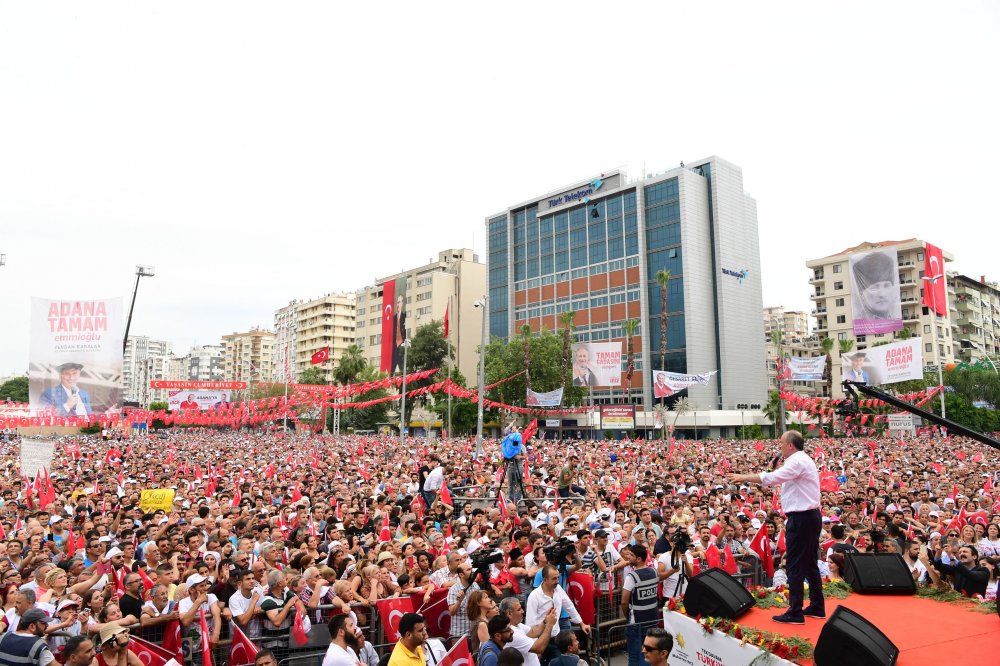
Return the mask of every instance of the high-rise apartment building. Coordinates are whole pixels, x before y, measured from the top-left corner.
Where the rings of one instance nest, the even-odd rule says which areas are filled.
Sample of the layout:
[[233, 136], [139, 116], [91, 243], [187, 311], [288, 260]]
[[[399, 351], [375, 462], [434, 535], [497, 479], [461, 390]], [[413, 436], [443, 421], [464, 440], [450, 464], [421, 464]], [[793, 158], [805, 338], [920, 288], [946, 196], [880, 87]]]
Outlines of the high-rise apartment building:
[[1000, 286], [995, 282], [988, 282], [984, 275], [977, 280], [957, 273], [948, 274], [949, 311], [952, 322], [952, 352], [956, 362], [972, 363], [984, 361], [993, 368], [1000, 366]]
[[801, 311], [786, 311], [783, 306], [764, 307], [763, 314], [763, 320], [766, 335], [770, 335], [773, 330], [780, 330], [784, 337], [790, 339], [804, 339], [809, 337], [809, 314]]
[[296, 336], [298, 300], [291, 300], [288, 305], [276, 310], [274, 314], [274, 325], [275, 337], [274, 348], [281, 362], [274, 363], [270, 380], [276, 383], [283, 383], [286, 379], [286, 367], [283, 361], [287, 350], [289, 360], [287, 381], [295, 382], [292, 360], [296, 358]]
[[273, 368], [272, 363], [283, 361], [274, 355], [274, 332], [254, 328], [249, 331], [240, 333], [236, 332], [222, 337], [223, 354], [222, 367], [223, 365], [224, 380], [229, 382], [240, 381], [251, 383], [271, 380]]
[[474, 307], [474, 303], [486, 294], [486, 267], [471, 250], [467, 249], [449, 249], [439, 252], [437, 260], [430, 259], [428, 263], [378, 280], [373, 284], [358, 290], [355, 338], [369, 364], [379, 368], [381, 355], [381, 327], [383, 284], [402, 278], [406, 279], [405, 307], [408, 337], [412, 336], [419, 327], [434, 320], [442, 320], [450, 302], [449, 319], [451, 345], [455, 348], [457, 367], [469, 382], [475, 382], [478, 371], [478, 349], [481, 339], [482, 311]]
[[[925, 268], [926, 242], [917, 238], [902, 241], [864, 242], [831, 256], [807, 261], [806, 265], [813, 273], [809, 281], [812, 291], [811, 298], [815, 304], [816, 327], [814, 331], [820, 338], [830, 337], [837, 341], [846, 340], [854, 341], [853, 350], [864, 350], [879, 342], [890, 342], [898, 337], [898, 333], [885, 333], [856, 335], [853, 326], [852, 284], [849, 263], [851, 255], [878, 249], [890, 249], [896, 252], [903, 326], [922, 339], [923, 361], [925, 367], [951, 363], [955, 360], [950, 317], [938, 315], [923, 303]], [[843, 397], [838, 342], [832, 353], [836, 361], [833, 365], [834, 385], [833, 398]], [[942, 250], [942, 257], [946, 265], [955, 259], [950, 253]]]
[[[325, 295], [315, 299], [297, 303], [295, 313], [295, 327], [293, 331], [294, 346], [290, 348], [289, 357], [292, 361], [292, 381], [296, 381], [307, 368], [312, 367], [311, 357], [326, 346], [330, 349], [330, 361], [317, 366], [322, 369], [327, 383], [332, 381], [335, 364], [343, 355], [348, 346], [355, 342], [355, 318], [356, 296], [354, 292]], [[285, 349], [276, 346], [275, 351], [276, 355], [284, 357]], [[283, 377], [282, 370], [278, 369], [277, 374]]]
[[148, 392], [150, 379], [161, 379], [165, 377], [150, 377], [150, 367], [146, 363], [147, 358], [169, 358], [172, 354], [172, 342], [151, 339], [147, 336], [135, 335], [130, 335], [125, 346], [123, 367], [124, 385], [124, 400], [132, 402], [148, 402], [149, 398]]
[[[491, 335], [508, 338], [526, 324], [534, 331], [560, 329], [559, 313], [573, 310], [577, 340], [625, 343], [623, 324], [632, 318], [640, 322], [634, 338], [637, 359], [630, 400], [650, 410], [653, 404], [651, 370], [660, 368], [660, 321], [667, 315], [666, 371], [695, 374], [717, 371], [707, 384], [688, 388], [690, 405], [699, 410], [739, 410], [743, 405], [767, 403], [764, 341], [759, 329], [762, 306], [756, 202], [744, 191], [741, 168], [715, 156], [659, 173], [632, 180], [623, 171], [611, 171], [530, 198], [486, 219], [488, 239], [489, 327]], [[666, 313], [661, 312], [660, 287], [656, 278], [660, 270], [670, 271]], [[594, 388], [594, 402], [621, 400], [622, 389]], [[623, 353], [622, 387], [627, 363]]]

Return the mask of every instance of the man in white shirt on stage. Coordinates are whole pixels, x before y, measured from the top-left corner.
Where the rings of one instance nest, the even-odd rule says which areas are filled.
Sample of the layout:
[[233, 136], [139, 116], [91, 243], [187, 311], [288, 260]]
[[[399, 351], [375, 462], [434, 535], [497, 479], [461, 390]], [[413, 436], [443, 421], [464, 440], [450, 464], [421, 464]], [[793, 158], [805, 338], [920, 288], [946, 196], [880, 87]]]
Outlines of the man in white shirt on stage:
[[[779, 440], [780, 456], [785, 462], [774, 471], [755, 474], [730, 474], [726, 476], [733, 483], [751, 482], [769, 486], [781, 485], [781, 504], [786, 516], [786, 568], [789, 590], [789, 607], [786, 612], [773, 618], [776, 622], [788, 624], [804, 624], [804, 617], [825, 618], [825, 606], [818, 563], [819, 538], [821, 530], [820, 493], [819, 475], [814, 462], [804, 451], [804, 438], [796, 431], [786, 431]], [[803, 610], [804, 580], [809, 582], [810, 604]]]

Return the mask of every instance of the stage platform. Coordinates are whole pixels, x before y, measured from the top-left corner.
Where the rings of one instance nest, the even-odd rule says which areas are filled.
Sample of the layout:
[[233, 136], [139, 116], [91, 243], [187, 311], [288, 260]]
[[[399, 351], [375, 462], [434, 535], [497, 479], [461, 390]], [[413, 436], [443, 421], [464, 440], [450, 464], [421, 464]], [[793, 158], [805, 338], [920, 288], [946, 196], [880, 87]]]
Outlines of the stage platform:
[[[897, 666], [922, 666], [953, 663], [974, 664], [1000, 664], [1000, 617], [995, 613], [984, 613], [971, 610], [963, 605], [947, 603], [909, 596], [896, 596], [851, 594], [845, 599], [826, 598], [827, 618], [840, 604], [858, 613], [884, 633], [900, 650]], [[755, 608], [735, 620], [740, 624], [787, 636], [798, 636], [815, 645], [826, 620], [806, 618], [806, 625], [785, 625], [772, 621], [772, 616], [783, 612], [780, 608], [763, 609]]]

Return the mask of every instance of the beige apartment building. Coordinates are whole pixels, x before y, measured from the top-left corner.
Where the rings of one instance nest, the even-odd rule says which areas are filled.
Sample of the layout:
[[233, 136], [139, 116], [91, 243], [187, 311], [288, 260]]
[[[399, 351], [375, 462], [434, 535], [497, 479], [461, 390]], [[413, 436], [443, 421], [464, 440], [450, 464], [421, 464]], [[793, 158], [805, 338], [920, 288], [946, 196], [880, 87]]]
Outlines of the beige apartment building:
[[763, 319], [765, 330], [765, 334], [769, 336], [773, 330], [780, 330], [787, 339], [806, 339], [809, 335], [809, 313], [800, 311], [786, 311], [783, 306], [772, 306], [763, 308]]
[[[306, 369], [312, 367], [311, 360], [313, 355], [325, 347], [330, 347], [330, 360], [316, 367], [323, 369], [326, 383], [332, 382], [334, 369], [338, 360], [342, 357], [348, 346], [355, 342], [356, 294], [352, 292], [327, 294], [318, 298], [296, 304], [294, 329], [292, 337], [294, 353], [290, 352], [290, 356], [293, 360], [294, 382], [298, 379]], [[277, 347], [276, 353], [283, 356], [284, 350]]]
[[250, 382], [269, 381], [272, 376], [274, 363], [281, 363], [283, 359], [274, 351], [274, 332], [254, 328], [249, 331], [240, 333], [236, 332], [222, 337], [224, 381], [240, 381]]
[[[288, 305], [275, 311], [274, 316], [274, 324], [275, 338], [274, 345], [275, 353], [283, 360], [287, 349], [288, 357], [290, 361], [287, 367], [287, 379], [291, 382], [295, 381], [292, 359], [296, 359], [296, 339], [298, 300], [291, 300]], [[270, 380], [275, 383], [283, 383], [286, 379], [286, 367], [283, 362], [273, 364], [272, 374]]]
[[479, 356], [478, 349], [481, 340], [483, 309], [475, 307], [474, 303], [486, 294], [486, 265], [480, 262], [472, 249], [465, 248], [440, 251], [436, 260], [430, 259], [427, 264], [379, 279], [373, 284], [358, 290], [355, 340], [368, 362], [376, 368], [380, 367], [381, 351], [381, 320], [383, 285], [399, 278], [406, 277], [406, 293], [405, 304], [407, 336], [411, 337], [419, 327], [435, 320], [443, 320], [446, 308], [451, 304], [449, 314], [451, 343], [455, 350], [457, 367], [471, 385], [477, 381]]
[[948, 274], [949, 313], [952, 321], [952, 351], [956, 362], [975, 363], [984, 360], [993, 368], [997, 368], [1000, 363], [1000, 288], [996, 282], [987, 282], [984, 275], [978, 280], [956, 273]]
[[[865, 242], [828, 257], [807, 261], [806, 265], [813, 272], [809, 282], [815, 307], [812, 313], [816, 319], [815, 333], [819, 338], [830, 337], [836, 340], [854, 340], [854, 350], [864, 350], [881, 341], [893, 341], [898, 334], [855, 335], [853, 327], [851, 278], [849, 272], [849, 257], [853, 254], [881, 248], [896, 250], [897, 255], [903, 324], [917, 336], [922, 338], [923, 360], [925, 368], [954, 362], [952, 322], [949, 316], [938, 316], [922, 303], [924, 286], [926, 241], [918, 239], [910, 239], [901, 241]], [[842, 397], [840, 363], [834, 361], [834, 398]], [[955, 260], [951, 253], [941, 250], [945, 265]], [[839, 361], [838, 347], [834, 345], [833, 356]]]

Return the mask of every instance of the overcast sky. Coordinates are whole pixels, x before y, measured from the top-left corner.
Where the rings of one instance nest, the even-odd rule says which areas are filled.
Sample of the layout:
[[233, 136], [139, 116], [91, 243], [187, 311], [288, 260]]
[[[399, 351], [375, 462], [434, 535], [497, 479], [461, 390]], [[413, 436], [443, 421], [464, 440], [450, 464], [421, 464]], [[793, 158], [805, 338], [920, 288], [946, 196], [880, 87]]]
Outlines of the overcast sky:
[[30, 298], [130, 297], [135, 263], [154, 265], [158, 275], [142, 282], [131, 332], [171, 340], [181, 354], [192, 344], [218, 343], [222, 334], [273, 324], [273, 311], [290, 300], [357, 288], [383, 276], [426, 261], [443, 248], [472, 246], [485, 260], [484, 217], [525, 199], [614, 167], [625, 166], [634, 177], [714, 154], [743, 167], [746, 190], [758, 200], [765, 305], [810, 308], [805, 260], [834, 253], [865, 240], [924, 238], [955, 254], [955, 270], [1000, 280], [995, 192], [1000, 141], [1000, 2], [767, 2], [545, 3], [131, 2], [17, 2], [0, 8], [0, 250], [8, 259], [0, 274], [0, 376], [27, 371]]

